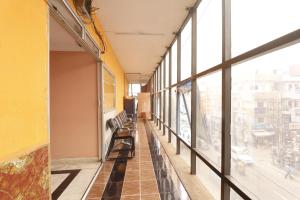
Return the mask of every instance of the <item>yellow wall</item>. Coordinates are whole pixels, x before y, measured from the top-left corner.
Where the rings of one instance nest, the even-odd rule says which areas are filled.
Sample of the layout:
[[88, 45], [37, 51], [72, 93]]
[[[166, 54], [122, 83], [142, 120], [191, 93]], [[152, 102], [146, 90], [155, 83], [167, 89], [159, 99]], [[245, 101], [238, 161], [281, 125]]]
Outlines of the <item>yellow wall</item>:
[[45, 2], [41, 0], [31, 0], [25, 2], [20, 0], [1, 1], [0, 12], [0, 96], [0, 161], [14, 158], [20, 154], [31, 151], [40, 146], [48, 143], [48, 118], [47, 114], [48, 88], [48, 24], [48, 13]]
[[[13, 158], [25, 152], [29, 152], [42, 145], [48, 143], [48, 41], [48, 11], [47, 4], [42, 0], [31, 0], [24, 3], [20, 0], [10, 0], [1, 2], [0, 11], [0, 58], [0, 68], [1, 70], [0, 77], [0, 161]], [[96, 19], [96, 24], [104, 38], [107, 49], [106, 53], [101, 58], [116, 78], [117, 96], [116, 94], [117, 110], [119, 111], [123, 109], [123, 97], [127, 86], [124, 79], [124, 72], [117, 58], [104, 33], [101, 25], [98, 19]], [[89, 26], [90, 33], [95, 36], [93, 29]]]
[[[125, 94], [124, 87], [125, 82], [124, 79], [124, 73], [123, 69], [116, 56], [104, 32], [99, 20], [96, 17], [96, 22], [97, 28], [101, 31], [101, 35], [105, 38], [104, 39], [106, 46], [106, 53], [102, 55], [101, 59], [105, 64], [108, 69], [113, 73], [116, 79], [116, 107], [118, 111], [124, 110], [123, 109], [123, 98]], [[92, 34], [93, 33], [93, 29], [89, 26], [88, 28]], [[93, 38], [97, 38], [97, 35], [96, 37]]]
[[129, 85], [127, 79], [125, 79], [125, 85], [124, 83], [125, 90], [124, 88], [125, 92], [125, 96], [128, 96]]
[[114, 81], [115, 83], [115, 79], [104, 67], [103, 72], [103, 108], [104, 112], [107, 111], [111, 110], [111, 109], [115, 108], [115, 86]]
[[[124, 73], [123, 69], [116, 56], [111, 45], [106, 36], [102, 26], [98, 17], [94, 16], [95, 22], [97, 23], [95, 23], [102, 36], [103, 36], [106, 47], [106, 53], [102, 55], [101, 59], [105, 64], [108, 69], [113, 73], [116, 79], [116, 107], [118, 111], [124, 110], [123, 109], [123, 98], [125, 94], [124, 86], [126, 79], [124, 79]], [[98, 37], [94, 31], [93, 26], [88, 24], [86, 26], [89, 31], [98, 43], [99, 47], [101, 43], [98, 38]], [[68, 0], [69, 4], [74, 8], [73, 4], [73, 0]]]

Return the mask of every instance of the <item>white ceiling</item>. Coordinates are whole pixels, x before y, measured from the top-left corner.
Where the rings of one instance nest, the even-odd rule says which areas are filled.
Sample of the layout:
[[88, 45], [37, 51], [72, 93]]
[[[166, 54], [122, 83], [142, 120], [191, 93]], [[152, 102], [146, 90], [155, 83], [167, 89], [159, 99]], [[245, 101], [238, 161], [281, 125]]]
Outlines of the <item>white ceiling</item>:
[[50, 15], [50, 50], [53, 51], [86, 51], [81, 47], [80, 47], [73, 37]]
[[[99, 8], [97, 14], [103, 26], [107, 36], [118, 58], [126, 73], [141, 73], [137, 76], [128, 76], [129, 82], [145, 81], [145, 76], [150, 76], [161, 59], [161, 56], [165, 53], [166, 49], [174, 38], [174, 32], [177, 32], [184, 20], [188, 14], [187, 8], [192, 7], [195, 3], [196, 0], [94, 0], [94, 6]], [[139, 77], [143, 77], [142, 80], [135, 80]]]

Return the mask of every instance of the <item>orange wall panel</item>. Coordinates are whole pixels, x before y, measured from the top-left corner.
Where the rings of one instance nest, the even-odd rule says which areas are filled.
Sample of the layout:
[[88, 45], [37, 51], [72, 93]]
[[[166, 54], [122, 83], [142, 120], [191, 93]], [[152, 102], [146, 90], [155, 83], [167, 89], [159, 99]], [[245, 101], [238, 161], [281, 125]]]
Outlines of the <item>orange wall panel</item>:
[[55, 51], [50, 53], [50, 111], [51, 137], [51, 159], [97, 157], [98, 153], [97, 112], [98, 107], [97, 102], [97, 65], [92, 56], [84, 52], [59, 52]]

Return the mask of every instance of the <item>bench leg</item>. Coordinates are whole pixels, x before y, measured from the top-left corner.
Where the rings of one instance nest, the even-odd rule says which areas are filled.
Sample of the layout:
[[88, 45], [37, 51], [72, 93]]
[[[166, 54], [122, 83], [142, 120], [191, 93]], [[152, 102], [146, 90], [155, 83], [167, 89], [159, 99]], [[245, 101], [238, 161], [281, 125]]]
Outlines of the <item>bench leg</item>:
[[116, 140], [112, 137], [114, 136], [112, 136], [110, 144], [106, 155], [106, 159], [107, 159], [114, 145], [115, 141]]
[[133, 137], [131, 138], [132, 142], [131, 153], [131, 157], [134, 157], [135, 153], [135, 138]]

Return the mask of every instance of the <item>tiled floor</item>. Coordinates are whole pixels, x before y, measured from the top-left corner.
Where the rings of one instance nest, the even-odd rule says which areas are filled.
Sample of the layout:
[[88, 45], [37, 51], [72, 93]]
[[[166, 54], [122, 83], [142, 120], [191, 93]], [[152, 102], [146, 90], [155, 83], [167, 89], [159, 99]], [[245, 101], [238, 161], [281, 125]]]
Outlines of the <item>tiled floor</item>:
[[51, 177], [51, 193], [53, 193], [61, 184], [69, 175], [69, 173], [64, 173], [66, 174], [52, 174]]
[[137, 123], [136, 146], [136, 153], [134, 158], [130, 159], [117, 159], [113, 161], [106, 161], [94, 184], [89, 193], [87, 198], [91, 200], [102, 199], [120, 199], [133, 200], [140, 199], [145, 200], [149, 199], [153, 200], [168, 199], [189, 199], [189, 198], [178, 178], [174, 170], [170, 164], [167, 157], [164, 153], [163, 149], [161, 149], [158, 141], [151, 132], [150, 129], [146, 129], [143, 121], [139, 120]]
[[[60, 160], [52, 162], [51, 171], [52, 171], [51, 178], [51, 187], [52, 199], [73, 200], [80, 200], [84, 194], [96, 173], [100, 165], [100, 163], [93, 160]], [[71, 176], [73, 172], [73, 177]]]

